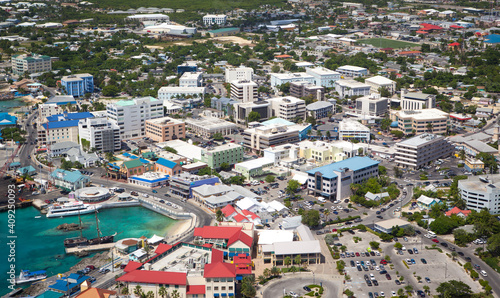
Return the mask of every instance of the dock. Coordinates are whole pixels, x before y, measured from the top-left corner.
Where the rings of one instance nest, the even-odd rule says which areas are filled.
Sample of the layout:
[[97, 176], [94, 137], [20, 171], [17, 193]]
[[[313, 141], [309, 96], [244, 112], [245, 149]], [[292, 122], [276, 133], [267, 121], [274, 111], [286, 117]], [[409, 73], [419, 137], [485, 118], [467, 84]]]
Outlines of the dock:
[[82, 252], [86, 252], [99, 251], [106, 250], [110, 249], [114, 247], [116, 243], [104, 243], [106, 244], [101, 244], [89, 246], [73, 247], [69, 248], [65, 248], [66, 254], [72, 254]]
[[42, 200], [40, 199], [34, 199], [32, 203], [34, 207], [38, 209], [39, 210], [43, 210], [47, 208], [48, 206], [49, 205]]

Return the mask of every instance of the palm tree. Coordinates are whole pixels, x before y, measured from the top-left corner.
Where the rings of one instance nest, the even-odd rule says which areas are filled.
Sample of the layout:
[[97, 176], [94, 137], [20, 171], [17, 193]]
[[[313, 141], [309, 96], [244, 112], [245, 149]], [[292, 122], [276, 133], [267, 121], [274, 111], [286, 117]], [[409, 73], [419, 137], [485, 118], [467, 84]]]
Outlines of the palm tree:
[[165, 287], [164, 286], [160, 286], [159, 290], [158, 291], [158, 295], [162, 297], [163, 298], [165, 298], [168, 294], [168, 293]]
[[121, 291], [121, 294], [126, 295], [130, 294], [129, 293], [129, 291], [128, 287], [124, 287]]
[[420, 283], [422, 279], [422, 277], [420, 276], [415, 277], [417, 278], [418, 283]]
[[430, 294], [430, 287], [426, 285], [424, 286], [423, 287], [424, 291], [428, 294]]
[[431, 123], [427, 123], [426, 127], [429, 132], [432, 132], [433, 126], [433, 124]]
[[297, 255], [294, 260], [294, 263], [299, 265], [299, 268], [301, 263], [302, 263], [301, 256], [299, 255]]
[[148, 291], [144, 296], [144, 298], [154, 298], [155, 296], [153, 292], [152, 291]]
[[280, 269], [278, 267], [274, 266], [271, 269], [271, 275], [276, 276], [278, 276], [280, 273]]
[[347, 249], [348, 248], [344, 245], [343, 244], [340, 248], [342, 252], [345, 252]]
[[410, 285], [408, 285], [404, 287], [407, 293], [409, 294], [413, 291], [413, 287]]
[[398, 289], [398, 293], [397, 291], [398, 295], [399, 296], [403, 296], [404, 294], [404, 290], [402, 288]]
[[134, 295], [135, 295], [139, 297], [141, 297], [143, 293], [142, 287], [139, 285], [137, 285], [134, 289]]
[[263, 275], [267, 278], [269, 278], [271, 274], [271, 270], [268, 268], [267, 268], [263, 271]]
[[287, 257], [285, 257], [284, 261], [284, 265], [288, 267], [291, 263], [291, 259], [288, 255]]
[[294, 273], [298, 271], [299, 271], [297, 267], [295, 266], [291, 266], [289, 270], [289, 271]]
[[452, 256], [452, 260], [455, 260], [458, 255], [459, 254], [455, 251], [454, 250], [451, 254]]
[[263, 275], [259, 275], [257, 279], [258, 279], [258, 282], [262, 284], [266, 281], [266, 277]]
[[179, 294], [178, 290], [174, 290], [172, 293], [171, 298], [180, 298], [180, 292]]
[[465, 150], [463, 149], [461, 149], [459, 153], [459, 157], [462, 161], [465, 160], [466, 156], [465, 154]]

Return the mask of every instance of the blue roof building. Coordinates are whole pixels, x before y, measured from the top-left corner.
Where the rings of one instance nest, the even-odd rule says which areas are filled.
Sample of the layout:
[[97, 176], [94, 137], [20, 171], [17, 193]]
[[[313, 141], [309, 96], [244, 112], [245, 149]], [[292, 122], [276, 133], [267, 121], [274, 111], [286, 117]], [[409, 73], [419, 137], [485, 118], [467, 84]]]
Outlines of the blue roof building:
[[14, 116], [7, 113], [0, 113], [0, 128], [2, 128], [12, 126], [16, 126], [17, 122], [17, 117]]
[[71, 95], [77, 97], [81, 97], [88, 93], [92, 93], [94, 90], [94, 79], [92, 75], [87, 73], [83, 74], [80, 74], [65, 76], [61, 79], [61, 83], [62, 87], [64, 87], [66, 94]]
[[485, 37], [485, 41], [483, 42], [490, 44], [496, 44], [500, 43], [500, 34], [490, 34]]
[[368, 157], [360, 157], [358, 156], [307, 171], [308, 177], [308, 193], [321, 196], [329, 199], [340, 200], [350, 196], [351, 193], [350, 184], [359, 184], [371, 177], [375, 177], [378, 176], [378, 166], [379, 162], [371, 159]]
[[68, 277], [64, 277], [60, 279], [56, 280], [55, 284], [48, 286], [49, 290], [60, 293], [69, 294], [73, 293], [79, 290], [81, 284], [85, 281], [90, 278], [90, 276], [80, 275], [75, 273], [71, 273]]
[[[70, 141], [75, 143], [79, 143], [78, 136], [78, 124], [80, 120], [90, 118], [94, 118], [93, 114], [89, 112], [82, 112], [78, 113], [66, 113], [54, 115], [45, 118], [49, 122], [42, 124], [41, 128], [43, 128], [45, 133], [45, 140], [42, 136], [40, 140], [42, 144], [53, 144], [59, 142], [66, 141]], [[68, 128], [64, 130], [60, 128]]]
[[90, 183], [90, 179], [88, 176], [84, 175], [79, 171], [68, 171], [61, 169], [57, 169], [51, 173], [51, 177], [55, 186], [61, 188], [65, 190], [72, 191], [88, 186]]
[[32, 166], [26, 166], [28, 167], [23, 167], [16, 170], [16, 173], [22, 176], [26, 174], [29, 174], [27, 175], [31, 176], [35, 174], [36, 174], [36, 169]]

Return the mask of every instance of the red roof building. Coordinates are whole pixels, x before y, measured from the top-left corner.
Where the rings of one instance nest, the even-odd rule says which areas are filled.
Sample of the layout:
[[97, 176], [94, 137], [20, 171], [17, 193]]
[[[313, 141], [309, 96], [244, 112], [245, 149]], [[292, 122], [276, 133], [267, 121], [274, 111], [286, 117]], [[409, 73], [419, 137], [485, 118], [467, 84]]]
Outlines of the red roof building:
[[125, 274], [118, 278], [117, 281], [132, 283], [151, 284], [158, 284], [181, 285], [186, 286], [186, 280], [187, 274], [182, 272], [155, 271], [145, 270], [135, 270]]
[[451, 25], [450, 28], [455, 29], [463, 29], [464, 27], [457, 25]]
[[249, 222], [249, 221], [246, 217], [241, 214], [240, 215], [239, 213], [234, 216], [233, 215], [233, 220], [239, 223], [245, 222]]
[[226, 218], [232, 217], [233, 216], [237, 213], [235, 209], [232, 205], [226, 205], [225, 207], [221, 209], [221, 210]]
[[471, 210], [461, 210], [460, 208], [456, 207], [455, 207], [450, 210], [446, 212], [445, 213], [446, 216], [450, 216], [454, 214], [459, 216], [462, 217], [467, 217], [471, 212]]
[[186, 294], [189, 295], [204, 295], [205, 293], [205, 286], [203, 285], [188, 285], [186, 290]]
[[428, 31], [434, 31], [443, 30], [443, 28], [439, 26], [426, 23], [422, 23], [420, 24], [421, 30]]
[[131, 272], [141, 267], [142, 265], [142, 263], [133, 261], [129, 261], [125, 267], [124, 270], [125, 273]]
[[275, 58], [278, 59], [290, 59], [293, 57], [290, 55], [284, 54], [282, 55], [276, 55]]
[[401, 56], [410, 56], [414, 57], [415, 56], [419, 56], [421, 53], [421, 51], [402, 51], [398, 53]]
[[[195, 228], [194, 233], [195, 239], [196, 237], [198, 241], [202, 241], [206, 243], [212, 243], [216, 248], [221, 249], [226, 249], [231, 251], [231, 248], [242, 248], [244, 252], [250, 253], [253, 245], [253, 237], [248, 234], [253, 235], [253, 231], [248, 231], [247, 235], [241, 226], [206, 226], [201, 228]], [[219, 240], [224, 240], [223, 245]]]
[[157, 248], [156, 247], [155, 253], [159, 255], [162, 254], [167, 251], [171, 249], [172, 247], [172, 245], [161, 243], [160, 243]]

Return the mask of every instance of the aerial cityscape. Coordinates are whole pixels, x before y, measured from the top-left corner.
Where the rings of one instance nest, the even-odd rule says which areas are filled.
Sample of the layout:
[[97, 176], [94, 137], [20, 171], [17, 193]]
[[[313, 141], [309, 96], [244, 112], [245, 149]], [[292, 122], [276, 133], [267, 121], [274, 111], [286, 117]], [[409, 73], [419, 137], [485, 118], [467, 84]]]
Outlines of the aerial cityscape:
[[214, 1], [130, 0], [68, 1], [0, 0], [0, 273], [0, 298], [123, 298], [296, 297], [351, 298], [399, 297], [500, 298], [500, 7], [496, 1], [436, 0], [351, 1], [287, 0]]

